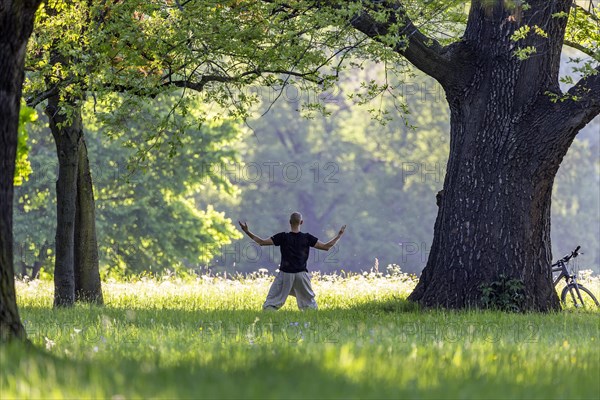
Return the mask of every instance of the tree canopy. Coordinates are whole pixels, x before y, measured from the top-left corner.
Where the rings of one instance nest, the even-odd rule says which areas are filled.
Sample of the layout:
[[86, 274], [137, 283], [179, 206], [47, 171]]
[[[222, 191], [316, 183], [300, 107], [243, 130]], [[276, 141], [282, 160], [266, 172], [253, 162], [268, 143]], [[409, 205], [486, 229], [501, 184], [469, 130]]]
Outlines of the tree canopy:
[[[440, 299], [431, 294], [423, 301], [421, 288], [456, 267], [482, 281], [493, 279], [504, 267], [544, 293], [532, 300], [531, 308], [552, 309], [546, 276], [541, 284], [540, 272], [550, 259], [549, 238], [550, 195], [555, 174], [575, 134], [600, 111], [598, 61], [598, 8], [591, 2], [492, 1], [482, 0], [466, 4], [454, 1], [293, 2], [275, 1], [237, 2], [120, 2], [92, 5], [80, 2], [59, 2], [45, 7], [38, 15], [40, 30], [31, 41], [27, 101], [33, 106], [55, 95], [65, 102], [66, 117], [73, 103], [93, 96], [94, 104], [111, 112], [102, 122], [114, 131], [149, 99], [171, 94], [180, 96], [167, 113], [155, 108], [156, 129], [144, 133], [142, 141], [124, 139], [137, 148], [141, 162], [153, 159], [139, 143], [168, 144], [171, 157], [186, 145], [182, 135], [191, 126], [178, 116], [193, 115], [190, 91], [201, 92], [203, 101], [217, 105], [216, 111], [194, 116], [200, 123], [219, 116], [247, 119], [261, 95], [244, 89], [253, 85], [279, 90], [269, 101], [280, 99], [290, 85], [306, 84], [311, 90], [331, 91], [345, 72], [382, 65], [384, 79], [361, 79], [360, 89], [348, 97], [363, 104], [381, 96], [388, 97], [371, 110], [376, 119], [403, 134], [375, 144], [343, 126], [336, 127], [342, 140], [318, 154], [339, 160], [326, 165], [335, 169], [338, 162], [352, 162], [368, 169], [363, 160], [347, 156], [358, 143], [370, 153], [367, 160], [399, 172], [390, 153], [410, 146], [401, 127], [410, 108], [406, 95], [401, 90], [412, 65], [439, 82], [450, 107], [450, 156], [443, 191], [438, 194], [438, 216], [428, 271], [439, 271], [426, 274], [413, 299], [435, 304], [459, 307], [476, 300], [476, 290], [450, 290], [446, 293], [466, 293], [461, 299]], [[559, 63], [563, 43], [587, 55], [571, 59], [580, 78], [577, 82], [568, 74], [560, 79], [566, 87], [559, 87]], [[282, 130], [273, 132], [288, 157], [306, 153], [307, 145]], [[541, 210], [541, 214], [524, 211], [512, 219], [476, 213], [466, 203], [474, 201], [489, 212], [500, 204], [508, 210]], [[340, 201], [335, 195], [318, 206], [307, 208], [316, 221], [330, 214]], [[492, 167], [490, 155], [504, 143], [515, 143], [515, 150], [505, 153], [506, 169]], [[304, 112], [318, 111], [343, 117], [344, 112], [315, 101], [302, 104]], [[450, 256], [457, 235], [466, 243], [480, 242], [461, 256]], [[500, 236], [515, 229], [520, 232], [504, 239], [488, 235], [494, 220]], [[427, 146], [419, 148], [421, 165], [434, 158]], [[308, 205], [318, 202], [305, 188], [297, 194]], [[361, 181], [367, 196], [377, 190], [371, 181]], [[513, 241], [510, 252], [498, 252], [494, 246]], [[488, 192], [474, 193], [480, 181], [490, 186]], [[517, 249], [528, 245], [539, 261]], [[308, 135], [307, 140], [326, 146], [321, 137]], [[527, 236], [525, 227], [534, 227], [535, 239]], [[531, 172], [532, 187], [521, 178]], [[394, 198], [394, 190], [387, 188], [384, 196]], [[397, 186], [410, 187], [410, 179]], [[484, 219], [474, 223], [476, 215]]]

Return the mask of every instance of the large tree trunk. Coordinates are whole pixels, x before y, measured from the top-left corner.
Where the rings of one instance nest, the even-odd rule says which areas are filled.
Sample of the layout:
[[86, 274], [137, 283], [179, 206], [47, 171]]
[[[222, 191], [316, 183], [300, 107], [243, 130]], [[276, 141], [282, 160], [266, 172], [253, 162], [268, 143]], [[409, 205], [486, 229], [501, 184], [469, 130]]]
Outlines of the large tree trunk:
[[541, 26], [549, 36], [532, 38], [537, 49], [536, 55], [524, 61], [517, 60], [512, 51], [517, 45], [509, 38], [518, 25], [521, 14], [514, 9], [508, 10], [501, 1], [490, 7], [478, 5], [472, 8], [462, 45], [471, 58], [456, 67], [464, 79], [444, 85], [451, 112], [451, 139], [450, 154], [429, 259], [417, 286], [409, 298], [426, 306], [461, 308], [481, 306], [482, 292], [481, 287], [500, 280], [501, 275], [521, 281], [525, 289], [525, 298], [521, 305], [522, 310], [550, 311], [559, 309], [560, 305], [551, 277], [550, 211], [553, 181], [561, 162], [577, 132], [591, 119], [592, 115], [570, 121], [571, 115], [565, 114], [560, 103], [552, 103], [547, 93], [561, 93], [558, 84], [558, 69], [566, 18], [552, 18], [552, 14], [569, 10], [570, 2], [551, 1], [543, 4], [537, 1], [527, 18], [528, 24]]
[[18, 127], [22, 87], [24, 76], [24, 64], [27, 41], [33, 28], [34, 15], [40, 1], [36, 0], [14, 2], [16, 1], [0, 0], [0, 187], [0, 344], [15, 338], [26, 339], [26, 333], [20, 319], [16, 302], [14, 279], [12, 223], [13, 217], [14, 178]]
[[544, 144], [544, 131], [537, 126], [502, 123], [512, 117], [513, 104], [495, 109], [498, 121], [491, 121], [491, 115], [470, 103], [452, 111], [452, 147], [438, 215], [435, 226], [434, 239], [426, 268], [417, 287], [409, 298], [425, 305], [458, 308], [481, 306], [481, 286], [500, 280], [501, 275], [522, 281], [527, 291], [523, 309], [548, 311], [559, 308], [559, 302], [551, 280], [550, 210], [553, 179], [560, 163], [568, 148], [568, 143], [552, 146]]
[[56, 184], [57, 206], [57, 225], [55, 241], [55, 264], [54, 279], [55, 285], [54, 306], [69, 306], [74, 304], [75, 298], [75, 282], [74, 278], [75, 246], [74, 242], [77, 204], [77, 188], [79, 153], [82, 137], [82, 127], [81, 114], [76, 107], [70, 118], [60, 109], [58, 96], [52, 96], [48, 101], [46, 112], [49, 117], [49, 123], [56, 145], [59, 163], [58, 179]]
[[74, 264], [75, 296], [75, 300], [99, 304], [103, 304], [103, 300], [99, 270], [99, 261], [95, 222], [95, 205], [92, 180], [85, 141], [82, 137], [79, 153], [77, 185], [77, 197], [74, 242], [75, 251]]
[[[399, 1], [372, 2], [371, 7], [386, 10], [386, 18], [375, 17], [368, 6], [349, 21], [356, 29], [394, 49], [422, 71], [437, 80], [445, 90], [451, 113], [451, 145], [444, 188], [438, 200], [439, 207], [429, 259], [417, 286], [409, 298], [426, 306], [458, 308], [479, 307], [484, 297], [481, 288], [504, 278], [522, 281], [526, 297], [520, 305], [520, 309], [545, 311], [559, 309], [559, 302], [550, 277], [550, 203], [553, 181], [561, 161], [578, 131], [600, 112], [600, 66], [564, 94], [559, 87], [559, 66], [567, 19], [573, 1], [557, 0], [533, 0], [518, 2], [472, 0], [464, 35], [461, 40], [446, 46], [427, 36], [414, 24]], [[526, 60], [520, 60], [514, 51], [527, 48], [536, 50]], [[402, 36], [393, 46], [382, 35]], [[526, 35], [515, 42], [512, 35], [519, 29]], [[552, 103], [550, 93], [562, 100]]]

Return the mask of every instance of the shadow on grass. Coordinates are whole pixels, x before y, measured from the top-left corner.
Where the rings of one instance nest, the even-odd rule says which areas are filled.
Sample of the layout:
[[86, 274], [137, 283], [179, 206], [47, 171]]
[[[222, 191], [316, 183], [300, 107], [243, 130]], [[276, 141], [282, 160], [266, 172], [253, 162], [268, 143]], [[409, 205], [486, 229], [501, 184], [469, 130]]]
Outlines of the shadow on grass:
[[[212, 357], [202, 357], [197, 348], [174, 356], [169, 361], [153, 355], [153, 349], [141, 348], [146, 357], [113, 355], [91, 360], [53, 355], [43, 350], [13, 344], [0, 347], [0, 395], [1, 399], [22, 398], [212, 398], [226, 399], [333, 398], [339, 399], [362, 398], [596, 398], [598, 386], [594, 377], [589, 376], [581, 382], [553, 382], [546, 379], [532, 379], [519, 382], [510, 374], [483, 373], [478, 364], [460, 368], [428, 368], [409, 379], [403, 378], [407, 372], [441, 360], [431, 359], [424, 364], [410, 359], [394, 364], [396, 369], [387, 378], [374, 374], [365, 362], [365, 354], [356, 348], [349, 353], [342, 348], [321, 346], [316, 354], [306, 355], [301, 347], [285, 346], [250, 346], [230, 352], [226, 345], [219, 351], [207, 348]], [[563, 366], [556, 375], [568, 372]], [[538, 371], [546, 373], [544, 367], [540, 366]]]
[[366, 376], [359, 380], [349, 378], [339, 371], [326, 366], [335, 364], [295, 359], [291, 353], [265, 351], [235, 365], [222, 357], [201, 363], [189, 358], [172, 366], [161, 366], [161, 360], [139, 362], [131, 359], [86, 361], [61, 358], [39, 349], [14, 344], [0, 348], [2, 355], [0, 362], [0, 385], [2, 398], [62, 397], [73, 398], [83, 397], [102, 398], [136, 397], [149, 398], [254, 398], [258, 399], [277, 398], [396, 398], [399, 392], [395, 386]]
[[[358, 304], [351, 307], [348, 309], [355, 312], [376, 313], [411, 313], [423, 311], [417, 303], [409, 301], [404, 298], [395, 296], [390, 298], [386, 298], [385, 300], [371, 301]], [[335, 308], [331, 308], [331, 310], [338, 310]]]

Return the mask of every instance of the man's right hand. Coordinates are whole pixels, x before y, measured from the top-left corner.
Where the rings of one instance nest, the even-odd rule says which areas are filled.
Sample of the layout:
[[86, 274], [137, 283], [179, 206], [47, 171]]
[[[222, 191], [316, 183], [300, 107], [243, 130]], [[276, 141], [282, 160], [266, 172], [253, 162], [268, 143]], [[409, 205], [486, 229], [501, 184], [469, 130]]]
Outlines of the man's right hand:
[[250, 232], [249, 231], [247, 222], [243, 222], [239, 221], [238, 222], [242, 230], [246, 233]]
[[346, 225], [343, 225], [340, 230], [338, 234], [339, 238], [340, 237], [343, 235], [346, 228]]

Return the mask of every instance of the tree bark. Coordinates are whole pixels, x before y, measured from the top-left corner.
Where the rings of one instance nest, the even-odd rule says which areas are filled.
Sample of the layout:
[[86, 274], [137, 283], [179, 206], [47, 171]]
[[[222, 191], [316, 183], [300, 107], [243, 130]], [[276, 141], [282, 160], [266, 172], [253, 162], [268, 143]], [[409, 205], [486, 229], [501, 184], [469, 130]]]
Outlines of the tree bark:
[[570, 2], [547, 2], [545, 6], [538, 4], [528, 21], [530, 25], [542, 26], [549, 38], [534, 43], [539, 55], [520, 61], [511, 51], [516, 45], [510, 38], [518, 24], [514, 10], [507, 9], [500, 2], [490, 8], [477, 4], [471, 11], [463, 42], [473, 56], [470, 65], [460, 71], [463, 77], [468, 77], [464, 84], [445, 87], [451, 113], [451, 146], [445, 181], [434, 230], [434, 237], [428, 261], [417, 286], [409, 298], [426, 306], [456, 308], [481, 307], [482, 287], [500, 279], [500, 275], [521, 281], [525, 287], [523, 310], [548, 311], [560, 309], [560, 303], [553, 285], [549, 267], [552, 259], [550, 237], [551, 194], [554, 179], [563, 158], [580, 127], [568, 126], [558, 130], [548, 123], [547, 115], [555, 108], [546, 92], [559, 92], [558, 73], [560, 54], [566, 21], [550, 15], [569, 10]]
[[[583, 79], [567, 94], [579, 97], [553, 104], [548, 93], [563, 96], [559, 86], [559, 66], [567, 19], [561, 15], [570, 11], [572, 1], [548, 0], [529, 0], [526, 8], [517, 2], [472, 0], [463, 39], [444, 48], [436, 41], [423, 35], [408, 17], [400, 1], [371, 2], [374, 8], [387, 10], [387, 21], [372, 17], [367, 7], [349, 22], [358, 30], [383, 43], [382, 36], [392, 34], [405, 36], [394, 49], [415, 66], [438, 81], [445, 90], [451, 113], [450, 153], [443, 190], [437, 199], [439, 207], [429, 259], [417, 286], [409, 299], [430, 307], [468, 308], [481, 306], [482, 287], [500, 279], [500, 275], [524, 282], [525, 296], [522, 310], [550, 311], [560, 307], [549, 269], [551, 262], [550, 223], [551, 195], [554, 178], [562, 160], [578, 131], [600, 112], [600, 73]], [[526, 25], [540, 28], [542, 33], [531, 31], [519, 41], [512, 40], [513, 32]], [[528, 58], [520, 61], [514, 51], [529, 46], [536, 51]]]
[[[551, 263], [550, 227], [551, 194], [554, 177], [568, 146], [545, 146], [542, 141], [544, 132], [535, 126], [503, 126], [488, 120], [485, 112], [480, 113], [467, 106], [452, 110], [451, 124], [452, 148], [434, 232], [434, 239], [427, 265], [415, 290], [409, 298], [428, 306], [440, 306], [452, 308], [480, 307], [481, 286], [499, 280], [500, 275], [523, 281], [526, 289], [525, 309], [546, 311], [560, 308], [558, 298], [553, 287], [549, 267]], [[472, 124], [477, 125], [478, 129], [468, 128]], [[505, 111], [511, 108], [508, 104]]]
[[49, 117], [51, 130], [55, 140], [59, 162], [59, 171], [57, 185], [57, 227], [55, 243], [55, 306], [70, 306], [76, 301], [81, 301], [102, 304], [103, 300], [99, 270], [99, 261], [95, 222], [95, 206], [92, 180], [86, 146], [83, 134], [83, 124], [79, 103], [75, 101], [65, 104], [73, 111], [68, 119], [57, 95], [49, 98], [46, 110]]
[[27, 42], [33, 28], [35, 11], [39, 5], [40, 0], [20, 1], [0, 0], [0, 147], [0, 283], [0, 344], [15, 339], [26, 339], [26, 332], [20, 320], [16, 299], [14, 282], [13, 239], [12, 231], [13, 217], [14, 179], [18, 126], [20, 105], [24, 75], [24, 64]]
[[48, 99], [48, 104], [45, 110], [49, 118], [49, 124], [55, 141], [59, 163], [58, 179], [56, 184], [57, 206], [57, 227], [55, 241], [55, 263], [54, 280], [55, 284], [54, 305], [56, 307], [73, 305], [75, 300], [75, 281], [74, 276], [75, 254], [75, 231], [77, 200], [77, 188], [79, 153], [82, 137], [82, 126], [81, 113], [75, 105], [70, 119], [60, 108], [58, 95]]
[[95, 205], [92, 180], [85, 141], [82, 136], [79, 151], [76, 212], [74, 240], [75, 253], [74, 262], [75, 300], [99, 304], [103, 304], [103, 300], [99, 270], [99, 261], [95, 222]]

